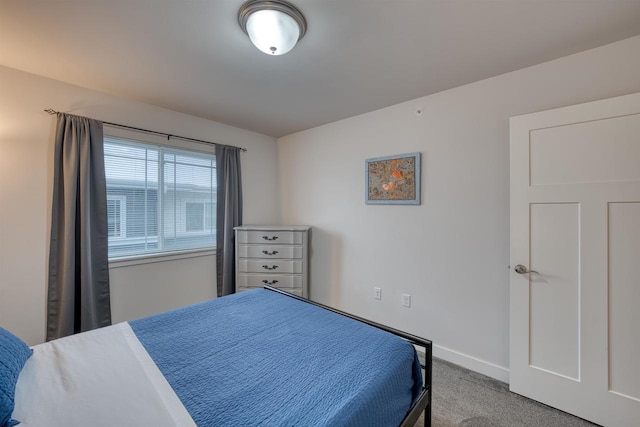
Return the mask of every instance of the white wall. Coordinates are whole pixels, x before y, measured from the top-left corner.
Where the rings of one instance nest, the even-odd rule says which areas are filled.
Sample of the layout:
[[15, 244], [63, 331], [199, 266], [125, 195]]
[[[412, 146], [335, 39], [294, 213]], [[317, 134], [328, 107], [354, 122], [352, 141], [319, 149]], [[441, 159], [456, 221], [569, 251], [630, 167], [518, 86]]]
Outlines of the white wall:
[[162, 260], [156, 262], [150, 258], [151, 262], [124, 266], [112, 263], [109, 270], [112, 307], [112, 322], [117, 323], [150, 315], [216, 297], [216, 264], [215, 255], [206, 253], [199, 257], [190, 257], [168, 261]]
[[[31, 345], [44, 341], [49, 218], [51, 205], [53, 138], [56, 119], [42, 111], [48, 108], [103, 120], [226, 144], [246, 147], [249, 151], [242, 154], [244, 205], [244, 220], [249, 223], [276, 223], [279, 219], [276, 168], [276, 142], [273, 138], [149, 105], [109, 96], [97, 92], [0, 66], [0, 325], [14, 332]], [[139, 317], [215, 296], [215, 260], [211, 256], [111, 269], [112, 307], [114, 322]]]
[[[310, 294], [313, 299], [433, 340], [436, 355], [503, 380], [508, 380], [509, 291], [508, 274], [509, 250], [509, 117], [527, 113], [640, 91], [640, 36], [610, 45], [404, 103], [278, 139], [279, 177], [284, 222], [290, 224], [308, 224], [312, 226]], [[422, 204], [418, 206], [364, 205], [364, 167], [366, 158], [413, 152], [422, 152]], [[408, 309], [401, 306], [401, 293], [412, 294], [412, 307]], [[383, 288], [382, 301], [372, 299], [374, 285]], [[415, 114], [417, 108], [425, 110], [420, 117]]]
[[[624, 41], [281, 138], [277, 143], [273, 138], [5, 68], [0, 66], [0, 325], [15, 332], [32, 345], [44, 340], [46, 277], [54, 119], [41, 110], [49, 108], [125, 124], [247, 147], [243, 160], [245, 223], [312, 224], [311, 251], [311, 295], [314, 299], [434, 340], [437, 355], [505, 380], [508, 363], [508, 187], [508, 118], [516, 115], [640, 91], [640, 36]], [[114, 321], [133, 318], [214, 296], [211, 256], [162, 263], [111, 268]], [[364, 159], [415, 151], [423, 152], [422, 204], [418, 206], [376, 206], [364, 204]], [[401, 308], [400, 293], [412, 294], [412, 308]], [[383, 287], [383, 301], [372, 300], [372, 286]], [[413, 113], [421, 106], [425, 111], [419, 118]]]

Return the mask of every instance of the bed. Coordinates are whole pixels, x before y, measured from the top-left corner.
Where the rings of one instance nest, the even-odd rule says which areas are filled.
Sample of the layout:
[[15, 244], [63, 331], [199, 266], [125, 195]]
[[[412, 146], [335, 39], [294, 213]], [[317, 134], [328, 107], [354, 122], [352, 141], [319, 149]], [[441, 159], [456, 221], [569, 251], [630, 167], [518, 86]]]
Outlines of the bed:
[[[34, 346], [17, 379], [12, 418], [21, 421], [21, 427], [68, 426], [305, 426], [414, 426], [421, 413], [425, 411], [425, 427], [431, 423], [431, 342], [268, 287], [219, 298], [135, 321], [127, 322]], [[414, 345], [422, 346], [426, 356], [421, 366]]]

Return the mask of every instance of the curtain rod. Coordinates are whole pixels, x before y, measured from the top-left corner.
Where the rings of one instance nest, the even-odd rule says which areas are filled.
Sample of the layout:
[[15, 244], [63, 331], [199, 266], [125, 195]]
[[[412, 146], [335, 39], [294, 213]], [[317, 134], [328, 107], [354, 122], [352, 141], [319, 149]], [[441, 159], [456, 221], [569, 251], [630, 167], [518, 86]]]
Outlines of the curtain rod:
[[[248, 150], [245, 148], [228, 145], [215, 143], [208, 141], [187, 137], [180, 136], [146, 129], [125, 125], [110, 122], [102, 121], [103, 124], [132, 130], [164, 136], [166, 136], [168, 141], [172, 138], [207, 144], [221, 146], [226, 146], [240, 149], [241, 151], [245, 152]], [[52, 109], [45, 109], [44, 111], [51, 115], [58, 114], [59, 112]]]

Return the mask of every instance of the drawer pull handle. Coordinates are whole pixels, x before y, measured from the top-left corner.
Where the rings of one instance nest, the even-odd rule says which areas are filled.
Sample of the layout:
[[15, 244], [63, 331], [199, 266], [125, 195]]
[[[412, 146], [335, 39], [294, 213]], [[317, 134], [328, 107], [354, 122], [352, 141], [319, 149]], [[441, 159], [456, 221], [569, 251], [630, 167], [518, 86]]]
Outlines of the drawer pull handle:
[[277, 284], [278, 282], [278, 280], [275, 280], [269, 281], [265, 279], [266, 280], [262, 280], [262, 283], [269, 285]]
[[278, 251], [274, 251], [270, 252], [266, 250], [263, 250], [262, 252], [267, 255], [275, 255], [279, 253]]
[[271, 237], [264, 235], [266, 236], [262, 236], [263, 239], [269, 241], [273, 241], [278, 239], [278, 236], [275, 236]]
[[277, 264], [270, 267], [267, 265], [263, 265], [262, 267], [267, 270], [274, 270], [278, 268]]

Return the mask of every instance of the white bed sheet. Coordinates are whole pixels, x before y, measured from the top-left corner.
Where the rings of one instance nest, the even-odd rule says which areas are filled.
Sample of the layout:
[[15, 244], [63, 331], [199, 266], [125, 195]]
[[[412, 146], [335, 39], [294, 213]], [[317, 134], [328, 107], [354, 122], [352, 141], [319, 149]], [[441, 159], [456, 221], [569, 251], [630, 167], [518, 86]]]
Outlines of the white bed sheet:
[[12, 417], [21, 421], [21, 427], [36, 427], [61, 426], [70, 427], [159, 426], [195, 426], [193, 420], [127, 323], [120, 324], [60, 339], [33, 347], [34, 353], [21, 372], [16, 389], [16, 406]]

